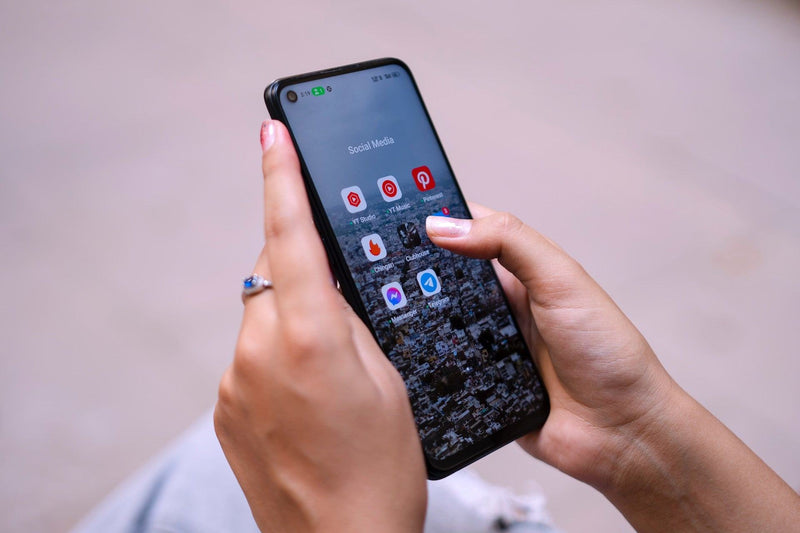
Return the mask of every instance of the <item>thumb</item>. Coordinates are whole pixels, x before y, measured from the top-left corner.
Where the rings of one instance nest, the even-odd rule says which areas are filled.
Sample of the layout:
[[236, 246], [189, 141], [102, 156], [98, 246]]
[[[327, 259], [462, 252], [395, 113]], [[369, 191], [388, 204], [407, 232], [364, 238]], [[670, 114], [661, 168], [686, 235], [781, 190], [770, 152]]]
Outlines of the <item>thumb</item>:
[[577, 303], [574, 297], [580, 300], [591, 294], [597, 295], [597, 291], [603, 292], [577, 262], [551, 241], [511, 214], [499, 212], [494, 213], [472, 220], [429, 215], [426, 221], [426, 230], [429, 237], [436, 245], [462, 255], [483, 259], [498, 259], [499, 263], [521, 281], [536, 305], [560, 307]]

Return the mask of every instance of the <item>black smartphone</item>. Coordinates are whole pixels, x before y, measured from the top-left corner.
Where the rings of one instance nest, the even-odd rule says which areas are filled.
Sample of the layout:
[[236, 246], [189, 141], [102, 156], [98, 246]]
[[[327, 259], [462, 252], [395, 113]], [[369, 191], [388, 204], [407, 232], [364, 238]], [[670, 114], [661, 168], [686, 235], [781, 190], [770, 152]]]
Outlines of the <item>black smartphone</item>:
[[401, 60], [386, 58], [280, 79], [266, 87], [265, 99], [269, 114], [287, 125], [299, 155], [315, 221], [344, 296], [365, 323], [405, 381], [425, 455], [429, 479], [440, 479], [515, 439], [542, 426], [549, 412], [549, 398], [490, 262], [462, 257], [433, 245], [424, 231], [428, 215], [467, 218], [471, 216], [409, 68]]

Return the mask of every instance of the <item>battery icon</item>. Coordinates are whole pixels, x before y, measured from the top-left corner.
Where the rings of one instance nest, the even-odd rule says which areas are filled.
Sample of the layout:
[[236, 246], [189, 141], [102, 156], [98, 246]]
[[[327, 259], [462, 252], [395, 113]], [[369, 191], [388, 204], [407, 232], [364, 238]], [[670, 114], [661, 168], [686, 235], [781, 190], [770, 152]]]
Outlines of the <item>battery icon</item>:
[[311, 91], [312, 95], [317, 96], [323, 95], [325, 93], [325, 89], [323, 87], [319, 86], [318, 87], [314, 87]]

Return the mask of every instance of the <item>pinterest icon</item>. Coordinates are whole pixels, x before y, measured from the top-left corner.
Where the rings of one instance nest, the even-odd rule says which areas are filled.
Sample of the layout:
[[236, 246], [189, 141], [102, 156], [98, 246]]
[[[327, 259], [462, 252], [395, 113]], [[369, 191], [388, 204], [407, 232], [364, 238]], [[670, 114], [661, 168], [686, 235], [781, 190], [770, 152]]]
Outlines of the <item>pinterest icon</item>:
[[392, 202], [402, 198], [402, 193], [399, 187], [396, 179], [392, 176], [386, 176], [377, 180], [377, 184], [383, 198], [387, 202]]
[[427, 166], [420, 166], [412, 170], [412, 176], [416, 185], [419, 190], [424, 192], [432, 189], [436, 186], [435, 181], [430, 170]]

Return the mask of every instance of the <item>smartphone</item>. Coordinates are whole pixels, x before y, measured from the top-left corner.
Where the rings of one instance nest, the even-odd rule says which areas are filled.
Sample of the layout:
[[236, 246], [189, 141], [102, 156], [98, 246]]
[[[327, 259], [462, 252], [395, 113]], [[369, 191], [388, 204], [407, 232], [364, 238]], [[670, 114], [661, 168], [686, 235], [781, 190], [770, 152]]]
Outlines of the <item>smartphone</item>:
[[431, 479], [440, 479], [544, 424], [549, 411], [549, 398], [490, 261], [462, 257], [433, 245], [424, 231], [427, 216], [470, 218], [470, 214], [410, 70], [401, 60], [386, 58], [279, 79], [265, 89], [265, 101], [271, 117], [286, 124], [299, 155], [308, 194], [317, 227], [343, 295], [372, 332], [378, 344], [405, 380]]

